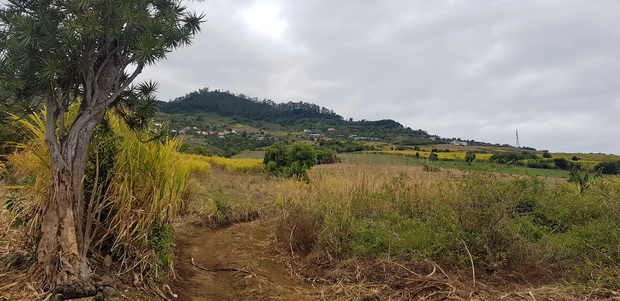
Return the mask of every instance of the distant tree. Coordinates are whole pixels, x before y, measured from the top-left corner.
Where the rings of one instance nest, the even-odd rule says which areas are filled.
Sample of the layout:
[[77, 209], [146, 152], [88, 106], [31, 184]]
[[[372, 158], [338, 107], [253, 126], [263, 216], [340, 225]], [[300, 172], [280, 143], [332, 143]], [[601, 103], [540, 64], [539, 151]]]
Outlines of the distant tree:
[[469, 164], [473, 163], [475, 161], [476, 157], [476, 153], [471, 151], [467, 151], [465, 155], [465, 161]]
[[[131, 84], [145, 67], [165, 57], [167, 53], [181, 46], [190, 44], [192, 37], [198, 32], [202, 17], [190, 12], [177, 0], [53, 0], [39, 1], [7, 0], [0, 8], [0, 90], [4, 91], [0, 104], [11, 107], [29, 107], [43, 102], [47, 107], [45, 141], [49, 150], [52, 176], [49, 199], [44, 208], [37, 251], [37, 267], [45, 276], [44, 280], [50, 286], [88, 278], [92, 272], [87, 259], [90, 248], [85, 232], [88, 227], [84, 225], [85, 204], [83, 180], [88, 156], [88, 151], [95, 127], [103, 121], [107, 111], [114, 108], [131, 127], [143, 127], [155, 111], [155, 84], [149, 83], [136, 86]], [[76, 104], [79, 108], [71, 123], [65, 122], [69, 109]]]
[[574, 155], [571, 159], [574, 161], [578, 161], [581, 159], [579, 157], [575, 156]]
[[429, 160], [433, 161], [437, 161], [438, 159], [438, 155], [436, 153], [432, 152], [429, 155]]
[[552, 158], [552, 156], [548, 151], [544, 151], [542, 155], [543, 158]]
[[555, 158], [553, 161], [557, 168], [561, 169], [566, 170], [569, 168], [569, 161], [563, 158]]
[[327, 149], [318, 149], [316, 150], [317, 158], [317, 164], [330, 164], [339, 162], [339, 159], [335, 152], [331, 150]]
[[536, 155], [531, 153], [525, 152], [521, 153], [511, 152], [496, 152], [498, 153], [494, 153], [490, 158], [490, 162], [491, 161], [502, 164], [511, 164], [516, 163], [521, 160], [532, 159], [537, 159]]
[[266, 149], [264, 157], [264, 163], [267, 171], [279, 175], [290, 177], [294, 177], [307, 180], [307, 170], [317, 164], [317, 152], [313, 147], [307, 144], [296, 143], [288, 146], [282, 143], [276, 143]]
[[594, 168], [598, 173], [602, 174], [619, 175], [620, 173], [620, 161], [615, 162], [611, 161], [607, 162], [603, 162], [596, 164]]

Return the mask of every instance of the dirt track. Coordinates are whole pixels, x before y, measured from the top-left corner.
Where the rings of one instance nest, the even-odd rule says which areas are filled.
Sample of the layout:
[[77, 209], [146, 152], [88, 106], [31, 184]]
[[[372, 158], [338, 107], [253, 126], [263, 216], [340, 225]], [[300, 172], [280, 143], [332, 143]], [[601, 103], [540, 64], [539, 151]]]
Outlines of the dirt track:
[[[299, 280], [295, 276], [291, 275], [286, 265], [281, 261], [275, 249], [273, 233], [276, 221], [272, 218], [259, 220], [252, 222], [238, 224], [211, 232], [207, 232], [190, 240], [178, 244], [179, 261], [176, 266], [180, 278], [173, 287], [173, 292], [179, 295], [177, 300], [185, 301], [204, 300], [316, 300], [320, 299], [317, 290]], [[195, 265], [190, 261], [193, 256]]]

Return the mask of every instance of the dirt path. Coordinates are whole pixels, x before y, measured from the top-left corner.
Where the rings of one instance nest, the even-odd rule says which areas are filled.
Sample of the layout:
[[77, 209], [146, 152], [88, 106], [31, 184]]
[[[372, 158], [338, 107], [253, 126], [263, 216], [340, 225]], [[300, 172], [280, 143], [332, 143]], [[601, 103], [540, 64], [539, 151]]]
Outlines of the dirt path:
[[[184, 301], [203, 300], [318, 300], [319, 296], [314, 288], [291, 275], [288, 268], [279, 258], [278, 254], [275, 250], [273, 232], [276, 222], [274, 218], [233, 225], [229, 227], [206, 233], [185, 242], [179, 243], [179, 261], [176, 265], [180, 280], [173, 286], [173, 291], [178, 294], [178, 300]], [[190, 263], [193, 256], [195, 265]], [[210, 270], [205, 271], [197, 266]]]

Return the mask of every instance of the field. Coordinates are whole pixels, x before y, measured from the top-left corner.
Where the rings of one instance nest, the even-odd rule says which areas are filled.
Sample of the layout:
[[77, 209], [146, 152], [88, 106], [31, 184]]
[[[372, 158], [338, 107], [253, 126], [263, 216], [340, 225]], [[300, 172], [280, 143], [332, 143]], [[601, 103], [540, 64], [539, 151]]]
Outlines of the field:
[[[360, 153], [377, 154], [382, 154], [389, 155], [410, 157], [429, 158], [429, 156], [432, 152], [430, 149], [423, 148], [419, 151], [397, 151], [393, 150], [373, 151], [366, 151]], [[438, 158], [439, 160], [460, 161], [465, 161], [466, 152], [460, 151], [453, 151], [449, 152], [437, 152]], [[481, 161], [488, 161], [492, 154], [476, 154], [476, 160]]]
[[261, 161], [264, 157], [265, 152], [263, 151], [242, 151], [241, 153], [234, 156], [232, 157], [235, 158], [244, 158], [257, 159], [261, 159]]
[[467, 171], [484, 171], [505, 174], [531, 176], [537, 176], [553, 178], [569, 178], [569, 172], [564, 170], [552, 169], [539, 169], [529, 168], [521, 166], [497, 164], [486, 162], [476, 162], [470, 165], [463, 161], [444, 161], [440, 160], [436, 161], [430, 161], [426, 159], [407, 156], [399, 156], [380, 154], [356, 153], [354, 154], [339, 154], [339, 157], [346, 163], [353, 164], [370, 165], [411, 166], [427, 166], [432, 168]]
[[[590, 299], [613, 296], [620, 286], [617, 276], [620, 253], [617, 247], [620, 243], [620, 178], [609, 177], [593, 180], [587, 190], [565, 181], [531, 175], [500, 173], [486, 169], [459, 170], [444, 165], [435, 171], [427, 171], [423, 159], [371, 154], [351, 154], [343, 156], [344, 163], [317, 166], [309, 174], [309, 182], [282, 179], [261, 173], [230, 173], [224, 169], [213, 170], [212, 175], [193, 179], [194, 196], [188, 204], [188, 215], [183, 220], [212, 225], [248, 220], [277, 218], [277, 223], [257, 223], [255, 227], [267, 227], [276, 238], [278, 248], [300, 279], [312, 279], [323, 295], [335, 300], [359, 300], [363, 297], [397, 300], [406, 300], [436, 296], [437, 300], [451, 296], [456, 300], [468, 300], [473, 292], [482, 300], [496, 300], [502, 296], [507, 300], [518, 300], [525, 295], [546, 300], [579, 300], [594, 292]], [[324, 300], [318, 297], [307, 300]]]
[[[272, 176], [263, 171], [261, 163], [262, 152], [250, 152], [233, 159], [184, 154], [180, 157], [184, 165], [197, 166], [189, 179], [179, 217], [173, 222], [178, 256], [196, 256], [196, 263], [224, 267], [238, 261], [244, 264], [233, 268], [255, 276], [243, 279], [244, 274], [206, 278], [218, 286], [196, 282], [175, 282], [171, 289], [181, 292], [182, 300], [190, 300], [199, 296], [229, 296], [277, 299], [292, 294], [301, 300], [407, 300], [418, 299], [439, 300], [470, 300], [474, 294], [477, 300], [523, 300], [531, 297], [540, 300], [608, 299], [618, 297], [620, 265], [620, 178], [606, 177], [590, 180], [587, 186], [580, 186], [559, 178], [566, 177], [565, 171], [533, 169], [480, 162], [470, 165], [461, 161], [431, 161], [414, 157], [364, 153], [341, 154], [342, 163], [316, 166], [309, 172], [307, 182]], [[185, 257], [177, 257], [177, 274], [194, 279], [196, 266]], [[20, 241], [19, 228], [11, 228], [10, 237], [2, 246], [12, 252], [25, 247]], [[214, 242], [218, 249], [207, 252], [205, 242]], [[126, 296], [136, 299], [139, 294], [130, 290]], [[226, 226], [254, 221], [236, 228]], [[10, 220], [10, 213], [5, 211], [4, 220]], [[275, 263], [265, 267], [265, 259]], [[3, 275], [14, 275], [14, 270]]]

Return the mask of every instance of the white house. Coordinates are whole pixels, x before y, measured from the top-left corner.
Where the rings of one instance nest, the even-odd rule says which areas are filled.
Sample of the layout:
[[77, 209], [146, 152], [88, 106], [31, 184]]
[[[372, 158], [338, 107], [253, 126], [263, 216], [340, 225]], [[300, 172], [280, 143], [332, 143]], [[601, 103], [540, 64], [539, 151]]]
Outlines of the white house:
[[453, 145], [462, 146], [468, 146], [468, 142], [464, 141], [460, 141], [454, 140], [450, 143]]

